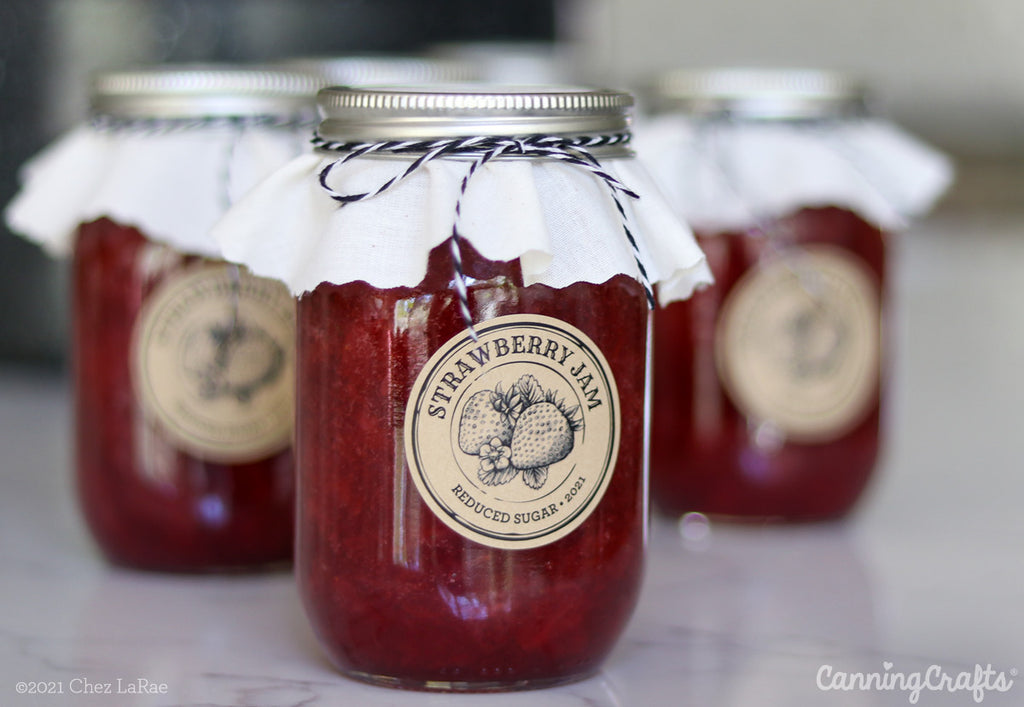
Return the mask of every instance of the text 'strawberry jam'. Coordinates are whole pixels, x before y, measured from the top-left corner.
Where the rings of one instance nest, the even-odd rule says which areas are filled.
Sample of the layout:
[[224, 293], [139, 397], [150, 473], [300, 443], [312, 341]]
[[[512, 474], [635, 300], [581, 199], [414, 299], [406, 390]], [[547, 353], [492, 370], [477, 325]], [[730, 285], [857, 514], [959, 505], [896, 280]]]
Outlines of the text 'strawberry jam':
[[[217, 229], [226, 257], [287, 282], [297, 300], [296, 447], [299, 484], [296, 572], [307, 616], [332, 661], [345, 675], [376, 684], [425, 690], [486, 691], [541, 687], [584, 678], [597, 670], [623, 630], [637, 600], [642, 575], [647, 513], [645, 470], [650, 307], [655, 281], [680, 299], [709, 278], [702, 253], [636, 168], [626, 145], [632, 97], [621, 92], [579, 89], [511, 90], [466, 87], [448, 92], [423, 89], [324, 89], [317, 152], [295, 162], [240, 203]], [[311, 186], [321, 200], [308, 200], [309, 211], [278, 209], [310, 194]], [[265, 233], [246, 233], [244, 224], [265, 223]], [[665, 254], [660, 263], [650, 264], [647, 247]]]
[[7, 214], [14, 227], [55, 253], [72, 255], [72, 361], [75, 419], [75, 464], [78, 492], [85, 519], [103, 553], [114, 563], [142, 569], [190, 572], [255, 570], [288, 566], [294, 544], [294, 298], [280, 282], [252, 276], [245, 268], [221, 260], [210, 230], [230, 204], [249, 187], [296, 155], [313, 123], [319, 78], [303, 73], [253, 66], [187, 65], [102, 72], [92, 79], [92, 121], [76, 128], [33, 162], [26, 186]]
[[887, 233], [937, 195], [948, 178], [944, 161], [865, 115], [863, 89], [847, 77], [816, 71], [678, 71], [662, 75], [655, 90], [661, 110], [650, 130], [675, 147], [647, 155], [682, 217], [694, 228], [717, 282], [688, 301], [673, 303], [656, 313], [651, 456], [652, 494], [657, 506], [670, 515], [698, 512], [735, 520], [807, 521], [841, 517], [853, 507], [872, 477], [880, 447], [884, 360], [883, 324]]

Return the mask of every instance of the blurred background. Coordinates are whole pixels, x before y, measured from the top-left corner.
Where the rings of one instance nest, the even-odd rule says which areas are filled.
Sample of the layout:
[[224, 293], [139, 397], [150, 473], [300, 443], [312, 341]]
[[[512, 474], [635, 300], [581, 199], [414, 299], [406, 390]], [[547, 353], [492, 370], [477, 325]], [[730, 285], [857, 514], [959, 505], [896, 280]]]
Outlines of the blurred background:
[[[7, 0], [0, 4], [0, 204], [6, 204], [16, 190], [18, 165], [85, 116], [85, 80], [92, 70], [143, 62], [223, 60], [256, 61], [306, 55], [452, 51], [453, 47], [485, 43], [503, 52], [510, 74], [528, 79], [569, 80], [632, 88], [655, 72], [673, 66], [798, 66], [852, 71], [866, 79], [875, 96], [875, 109], [955, 158], [958, 180], [941, 209], [1018, 209], [1024, 186], [1024, 46], [1019, 37], [1024, 24], [1024, 4], [1017, 0], [859, 0], [715, 0], [517, 0], [513, 3], [478, 0]], [[66, 325], [64, 266], [0, 227], [0, 363], [62, 368]], [[524, 61], [524, 46], [537, 50]]]
[[[86, 79], [93, 70], [164, 61], [264, 61], [296, 56], [455, 51], [491, 47], [492, 75], [638, 88], [655, 72], [678, 66], [804, 67], [850, 71], [866, 80], [877, 112], [954, 158], [957, 180], [933, 214], [897, 238], [892, 431], [870, 498], [852, 524], [773, 528], [704, 526], [704, 536], [656, 527], [646, 593], [621, 649], [600, 680], [567, 687], [560, 703], [603, 705], [907, 705], [905, 693], [820, 694], [813, 679], [823, 657], [842, 669], [873, 669], [894, 660], [899, 670], [924, 670], [934, 661], [954, 671], [990, 662], [997, 670], [1024, 670], [1024, 565], [1021, 561], [1024, 423], [1024, 82], [1024, 0], [299, 0], [0, 0], [0, 208], [16, 193], [18, 167], [86, 115]], [[220, 584], [117, 573], [96, 562], [65, 475], [73, 449], [66, 377], [66, 265], [5, 230], [0, 220], [0, 473], [0, 568], [0, 665], [0, 677], [67, 679], [74, 674], [174, 676], [171, 689], [190, 704], [282, 704], [314, 701], [322, 689], [327, 703], [350, 703], [353, 686], [331, 682], [309, 632], [295, 634], [301, 612], [286, 578]], [[921, 705], [958, 707], [972, 703], [968, 694], [924, 694]], [[987, 696], [985, 705], [1022, 705], [1023, 678], [1011, 694]], [[359, 704], [395, 704], [402, 696], [365, 691]]]

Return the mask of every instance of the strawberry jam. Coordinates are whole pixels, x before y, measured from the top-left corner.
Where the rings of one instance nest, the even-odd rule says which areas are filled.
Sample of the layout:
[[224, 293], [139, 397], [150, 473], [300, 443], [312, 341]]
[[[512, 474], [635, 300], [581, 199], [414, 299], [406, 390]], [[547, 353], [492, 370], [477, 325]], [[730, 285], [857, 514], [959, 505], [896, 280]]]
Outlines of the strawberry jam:
[[[806, 521], [838, 517], [849, 511], [866, 486], [878, 456], [880, 419], [879, 328], [885, 258], [884, 233], [847, 209], [805, 208], [771, 225], [766, 236], [738, 232], [697, 235], [717, 281], [685, 302], [674, 302], [656, 313], [651, 457], [652, 495], [658, 507], [671, 515], [694, 511], [737, 519]], [[744, 382], [744, 368], [757, 374]]]
[[[362, 282], [323, 284], [299, 299], [297, 327], [297, 448], [299, 511], [296, 565], [302, 599], [318, 637], [339, 670], [358, 679], [405, 688], [476, 691], [536, 687], [580, 679], [595, 672], [630, 618], [640, 586], [645, 532], [644, 432], [647, 308], [643, 287], [623, 274], [600, 285], [577, 283], [562, 289], [522, 284], [518, 261], [503, 263], [482, 259], [467, 241], [463, 246], [472, 317], [493, 356], [521, 348], [556, 370], [567, 356], [583, 403], [572, 409], [530, 374], [510, 373], [459, 409], [454, 407], [456, 377], [439, 375], [444, 384], [426, 389], [423, 425], [446, 414], [463, 422], [446, 447], [475, 464], [467, 478], [479, 479], [480, 489], [507, 489], [522, 495], [551, 482], [584, 441], [583, 423], [593, 439], [597, 417], [584, 419], [609, 405], [579, 357], [547, 338], [487, 338], [488, 324], [508, 315], [539, 315], [577, 328], [603, 353], [617, 388], [622, 413], [618, 452], [605, 493], [581, 523], [554, 541], [523, 548], [496, 547], [487, 536], [467, 537], [451, 514], [439, 512], [415, 475], [402, 430], [411, 429], [406, 410], [417, 380], [439, 349], [466, 332], [454, 288], [448, 243], [432, 250], [425, 279], [417, 286], [381, 290]], [[497, 510], [463, 479], [455, 497], [465, 516], [488, 518], [513, 530], [520, 521], [546, 523], [571, 501], [596, 469], [580, 462], [547, 504], [518, 515]], [[478, 347], [449, 365], [464, 371], [481, 363]]]
[[[293, 462], [287, 434], [267, 448], [258, 439], [248, 453], [240, 447], [237, 428], [212, 444], [173, 426], [171, 417], [155, 415], [145, 400], [166, 395], [157, 387], [150, 391], [143, 380], [151, 373], [155, 383], [167, 380], [184, 391], [195, 389], [196, 415], [209, 413], [215, 429], [219, 411], [237, 408], [250, 411], [277, 398], [267, 397], [271, 384], [290, 376], [280, 357], [289, 353], [257, 332], [275, 332], [250, 320], [243, 326], [227, 327], [228, 335], [212, 340], [230, 308], [207, 315], [202, 326], [190, 329], [192, 338], [169, 339], [184, 357], [183, 377], [172, 367], [149, 371], [139, 362], [148, 360], [140, 351], [148, 351], [138, 338], [147, 318], [160, 324], [154, 300], [174, 294], [175, 283], [192, 283], [182, 292], [202, 295], [191, 301], [222, 303], [226, 299], [199, 279], [182, 280], [184, 273], [194, 278], [219, 277], [230, 266], [182, 254], [148, 240], [138, 231], [103, 218], [79, 227], [73, 261], [73, 367], [76, 433], [76, 463], [79, 497], [88, 524], [103, 553], [116, 564], [153, 570], [202, 571], [265, 568], [290, 561], [294, 512]], [[193, 309], [172, 307], [174, 318], [162, 320], [165, 332], [183, 331]], [[231, 378], [241, 360], [255, 361], [259, 374]], [[263, 285], [242, 278], [241, 301]], [[232, 281], [230, 276], [209, 282]], [[290, 408], [274, 415], [290, 415]], [[241, 309], [247, 318], [254, 310]]]

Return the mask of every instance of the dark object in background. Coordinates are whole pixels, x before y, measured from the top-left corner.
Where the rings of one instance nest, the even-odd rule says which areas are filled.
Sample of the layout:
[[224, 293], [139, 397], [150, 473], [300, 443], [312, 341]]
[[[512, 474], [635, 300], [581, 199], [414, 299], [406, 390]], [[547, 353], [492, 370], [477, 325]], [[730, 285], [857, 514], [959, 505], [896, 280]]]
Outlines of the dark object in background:
[[[96, 69], [143, 63], [201, 61], [262, 61], [284, 57], [369, 52], [411, 52], [440, 42], [494, 40], [553, 40], [556, 0], [519, 0], [512, 11], [506, 3], [483, 3], [472, 0], [250, 0], [230, 3], [211, 0], [6, 0], [0, 3], [0, 206], [7, 204], [18, 188], [17, 170], [29, 157], [85, 116], [87, 76]], [[66, 265], [50, 259], [35, 246], [14, 236], [0, 223], [0, 359], [60, 366], [64, 360], [67, 324], [66, 305]]]
[[[43, 87], [47, 73], [45, 52], [39, 51], [45, 41], [47, 23], [38, 3], [19, 0], [0, 4], [0, 202], [6, 203], [18, 189], [17, 168], [48, 141], [41, 117], [44, 111]], [[52, 260], [34, 245], [11, 235], [0, 223], [0, 357], [56, 363], [61, 358], [66, 324], [63, 267]]]

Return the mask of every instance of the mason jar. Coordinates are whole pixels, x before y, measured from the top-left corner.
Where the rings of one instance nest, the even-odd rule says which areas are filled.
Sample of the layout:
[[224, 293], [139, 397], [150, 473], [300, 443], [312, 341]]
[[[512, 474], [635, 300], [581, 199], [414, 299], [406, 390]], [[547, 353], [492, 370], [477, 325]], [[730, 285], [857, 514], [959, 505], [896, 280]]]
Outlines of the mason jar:
[[333, 663], [346, 675], [377, 684], [429, 690], [478, 691], [542, 687], [593, 675], [627, 624], [641, 587], [646, 529], [646, 407], [652, 282], [664, 280], [670, 296], [683, 297], [708, 277], [700, 250], [656, 194], [628, 148], [631, 95], [612, 90], [560, 89], [463, 88], [326, 89], [318, 95], [322, 115], [316, 153], [294, 162], [239, 203], [215, 232], [228, 257], [288, 283], [297, 300], [296, 448], [299, 479], [297, 578], [308, 618]]
[[652, 487], [657, 506], [672, 515], [694, 512], [741, 520], [817, 520], [845, 515], [862, 495], [875, 469], [881, 444], [886, 363], [885, 328], [888, 281], [888, 239], [912, 217], [926, 211], [948, 183], [950, 172], [946, 159], [869, 113], [864, 86], [847, 76], [823, 71], [769, 70], [676, 70], [659, 77], [652, 95], [652, 114], [641, 155], [657, 174], [679, 215], [693, 227], [715, 275], [715, 284], [685, 302], [672, 303], [656, 314], [652, 441]]
[[26, 185], [7, 213], [12, 227], [71, 260], [71, 359], [75, 428], [74, 462], [79, 500], [88, 525], [101, 550], [113, 563], [143, 569], [196, 572], [256, 569], [286, 565], [292, 557], [294, 510], [293, 426], [294, 302], [284, 286], [223, 261], [208, 231], [233, 200], [267, 174], [302, 151], [314, 118], [318, 80], [300, 73], [254, 67], [182, 65], [110, 71], [95, 75], [91, 88], [92, 120], [64, 137], [25, 168]]

